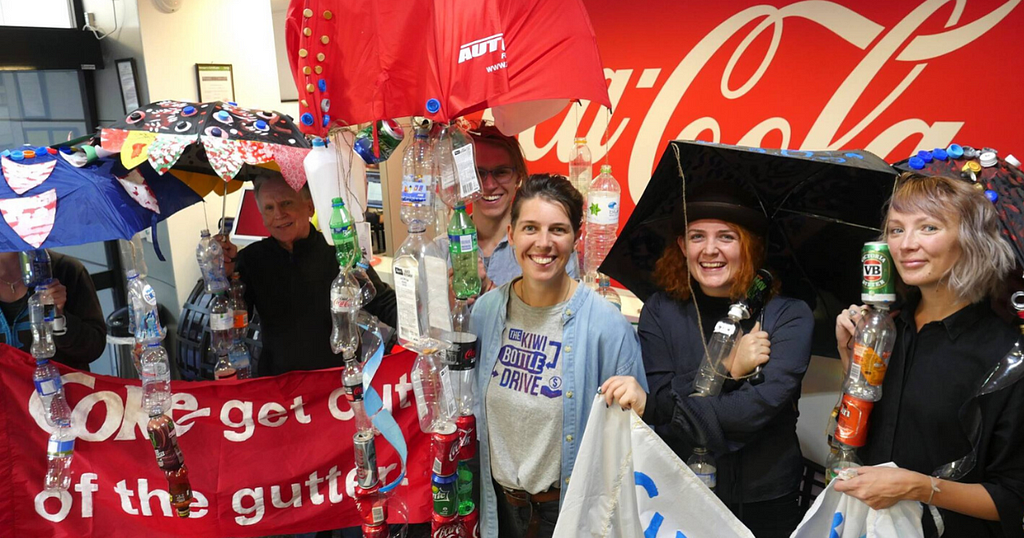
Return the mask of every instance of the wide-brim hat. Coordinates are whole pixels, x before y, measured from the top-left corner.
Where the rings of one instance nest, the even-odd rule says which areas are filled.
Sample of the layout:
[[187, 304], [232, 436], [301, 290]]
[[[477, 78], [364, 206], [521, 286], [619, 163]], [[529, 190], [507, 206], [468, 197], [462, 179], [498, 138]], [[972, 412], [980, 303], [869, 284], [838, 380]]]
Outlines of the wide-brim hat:
[[765, 235], [769, 221], [755, 196], [732, 183], [721, 181], [704, 182], [687, 193], [685, 215], [680, 206], [672, 221], [672, 232], [677, 236], [685, 232], [685, 224], [704, 219], [715, 219], [739, 225], [760, 236]]

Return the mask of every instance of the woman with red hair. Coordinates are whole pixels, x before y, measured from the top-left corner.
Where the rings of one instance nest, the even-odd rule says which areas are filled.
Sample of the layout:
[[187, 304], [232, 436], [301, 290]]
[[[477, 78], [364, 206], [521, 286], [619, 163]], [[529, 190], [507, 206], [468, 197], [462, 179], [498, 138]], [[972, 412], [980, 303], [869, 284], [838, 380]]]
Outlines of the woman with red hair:
[[[743, 297], [764, 260], [764, 232], [768, 222], [754, 200], [745, 193], [722, 182], [699, 186], [688, 198], [684, 215], [679, 215], [673, 229], [673, 239], [655, 266], [655, 281], [663, 290], [649, 297], [641, 313], [638, 329], [650, 393], [643, 417], [685, 462], [698, 447], [712, 455], [718, 468], [715, 493], [757, 537], [788, 537], [803, 517], [797, 498], [803, 465], [796, 429], [801, 382], [809, 361], [813, 320], [809, 307], [802, 301], [776, 296], [764, 306], [763, 325], [751, 319], [743, 324], [744, 331], [726, 365], [729, 375], [720, 394], [707, 397], [689, 397], [717, 321], [726, 316], [730, 304]], [[753, 385], [744, 376], [763, 364], [764, 383]]]

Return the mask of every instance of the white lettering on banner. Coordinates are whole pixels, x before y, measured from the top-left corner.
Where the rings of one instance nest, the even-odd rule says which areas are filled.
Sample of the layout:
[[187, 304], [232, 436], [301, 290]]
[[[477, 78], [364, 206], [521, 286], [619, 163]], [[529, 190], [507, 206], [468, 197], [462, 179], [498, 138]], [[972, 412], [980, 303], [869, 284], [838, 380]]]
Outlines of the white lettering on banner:
[[143, 516], [153, 516], [151, 504], [153, 498], [157, 499], [164, 517], [171, 517], [172, 514], [170, 502], [170, 496], [167, 490], [157, 489], [150, 491], [147, 479], [138, 479], [138, 497], [140, 505], [140, 510]]
[[350, 408], [343, 411], [338, 407], [338, 403], [342, 398], [345, 392], [343, 387], [333, 390], [328, 399], [328, 405], [331, 415], [336, 419], [345, 421], [350, 420], [354, 417], [354, 412], [352, 412]]
[[464, 44], [460, 46], [458, 63], [460, 64], [464, 62], [484, 55], [484, 54], [496, 52], [500, 43], [502, 52], [506, 49], [503, 40], [503, 33], [499, 33], [479, 40]]
[[[238, 525], [246, 526], [258, 523], [263, 517], [265, 513], [264, 495], [262, 486], [253, 489], [249, 488], [242, 489], [235, 492], [232, 498], [232, 508], [239, 516], [235, 517], [235, 520]], [[252, 499], [253, 503], [251, 507], [247, 508], [243, 506], [242, 502], [247, 497]]]
[[205, 495], [200, 492], [193, 490], [193, 500], [190, 506], [190, 518], [199, 518], [204, 516], [209, 512], [208, 508], [209, 504]]
[[[252, 415], [253, 409], [253, 402], [243, 402], [239, 400], [230, 400], [223, 405], [221, 410], [220, 417], [221, 422], [226, 426], [233, 428], [243, 428], [242, 432], [227, 431], [223, 432], [224, 437], [230, 441], [239, 442], [244, 441], [250, 438], [255, 430], [255, 426]], [[231, 410], [239, 409], [242, 413], [242, 421], [231, 421]]]
[[[35, 509], [38, 515], [51, 522], [58, 522], [62, 521], [67, 517], [72, 505], [72, 501], [71, 494], [66, 491], [51, 491], [45, 490], [36, 495], [35, 500]], [[60, 500], [60, 508], [56, 513], [52, 513], [47, 510], [45, 506], [46, 500], [54, 497]]]
[[[722, 74], [719, 91], [726, 99], [739, 100], [755, 87], [771, 65], [783, 35], [783, 23], [786, 18], [806, 19], [832, 32], [841, 40], [867, 52], [831, 96], [799, 144], [801, 150], [837, 150], [861, 134], [907, 90], [927, 66], [925, 62], [951, 53], [975, 41], [998, 24], [1020, 4], [1020, 0], [1009, 0], [976, 20], [960, 24], [965, 2], [957, 2], [945, 22], [945, 30], [931, 35], [914, 35], [922, 25], [948, 4], [948, 0], [925, 0], [889, 29], [848, 8], [832, 2], [798, 2], [779, 8], [766, 5], [753, 6], [730, 17], [703, 37], [681, 60], [665, 81], [645, 115], [631, 149], [628, 168], [629, 192], [634, 201], [639, 199], [654, 167], [668, 123], [678, 108], [696, 108], [683, 100], [695, 79], [714, 56], [741, 31], [756, 22], [733, 51]], [[964, 125], [963, 121], [928, 121], [918, 118], [907, 118], [886, 126], [876, 126], [879, 132], [864, 149], [885, 157], [904, 141], [919, 135], [918, 148], [946, 147]], [[584, 101], [580, 111], [567, 113], [553, 138], [543, 145], [537, 145], [535, 126], [518, 135], [526, 160], [542, 160], [557, 144], [556, 155], [561, 162], [568, 162], [576, 129], [575, 118], [583, 116], [589, 103]], [[855, 122], [847, 121], [852, 109], [857, 106], [882, 69], [894, 62], [912, 64], [903, 79], [863, 116]], [[741, 145], [760, 146], [769, 133], [780, 132], [785, 150], [795, 139], [789, 121], [781, 117], [770, 117], [759, 122], [745, 134], [725, 136]], [[741, 84], [732, 84], [733, 70], [755, 39], [768, 29], [772, 31], [771, 40], [757, 69]], [[713, 142], [723, 142], [720, 124], [715, 117], [705, 116], [692, 121], [674, 139], [693, 139], [709, 130]], [[634, 69], [605, 70], [612, 107], [616, 108]], [[631, 117], [617, 117], [620, 123], [607, 143], [592, 146], [596, 163], [615, 142]], [[588, 140], [604, 140], [606, 122], [594, 121], [587, 135]], [[636, 87], [652, 87], [655, 81], [641, 75]], [[854, 125], [846, 133], [838, 133], [843, 124]]]
[[309, 424], [311, 420], [310, 416], [305, 413], [302, 395], [294, 398], [294, 399], [290, 409], [295, 411], [295, 420], [301, 424]]
[[127, 487], [127, 480], [122, 480], [117, 483], [113, 491], [118, 494], [121, 502], [121, 507], [124, 512], [130, 515], [138, 515], [138, 511], [134, 508], [130, 498], [134, 495], [134, 491]]
[[[115, 433], [121, 424], [124, 408], [121, 398], [112, 391], [101, 391], [87, 395], [76, 404], [72, 413], [72, 433], [80, 440], [95, 442], [105, 440]], [[104, 420], [97, 432], [89, 432], [87, 426], [87, 420], [95, 405], [102, 401], [106, 409]]]
[[269, 402], [262, 406], [258, 414], [258, 422], [262, 425], [270, 427], [278, 427], [284, 424], [288, 417], [288, 412], [285, 407], [275, 402]]
[[174, 393], [173, 397], [172, 412], [176, 410], [185, 411], [192, 411], [181, 416], [174, 421], [176, 426], [175, 430], [176, 434], [179, 438], [190, 430], [195, 425], [191, 421], [196, 418], [203, 417], [209, 417], [211, 413], [210, 407], [199, 408], [198, 400], [192, 394], [186, 393]]
[[271, 498], [272, 504], [275, 508], [300, 507], [302, 503], [301, 484], [291, 484], [291, 498], [287, 501], [283, 501], [281, 495], [281, 486], [277, 485], [271, 486]]
[[325, 480], [319, 478], [316, 470], [310, 474], [308, 480], [304, 483], [309, 489], [310, 501], [315, 505], [319, 505], [323, 503], [324, 497], [319, 491], [319, 484]]
[[329, 471], [327, 479], [329, 486], [329, 493], [328, 498], [331, 503], [334, 504], [341, 502], [344, 498], [343, 493], [338, 488], [338, 478], [341, 476], [337, 466], [333, 466]]
[[94, 481], [99, 476], [95, 473], [83, 473], [79, 478], [79, 483], [74, 486], [74, 489], [81, 494], [81, 514], [83, 518], [89, 518], [93, 517], [93, 494], [99, 490], [99, 486]]

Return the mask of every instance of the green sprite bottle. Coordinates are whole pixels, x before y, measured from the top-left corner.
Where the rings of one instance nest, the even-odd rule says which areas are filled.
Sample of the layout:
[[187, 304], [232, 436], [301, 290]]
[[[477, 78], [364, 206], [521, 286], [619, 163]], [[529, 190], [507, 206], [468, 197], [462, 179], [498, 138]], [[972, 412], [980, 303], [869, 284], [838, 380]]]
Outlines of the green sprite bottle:
[[475, 226], [465, 211], [465, 204], [460, 204], [456, 206], [448, 227], [449, 249], [453, 271], [453, 286], [456, 297], [464, 300], [479, 294], [481, 290], [481, 281], [478, 274], [477, 233]]
[[352, 218], [346, 207], [342, 198], [338, 197], [332, 199], [332, 213], [329, 223], [331, 234], [336, 250], [336, 256], [340, 266], [344, 269], [350, 268], [361, 260], [361, 251]]

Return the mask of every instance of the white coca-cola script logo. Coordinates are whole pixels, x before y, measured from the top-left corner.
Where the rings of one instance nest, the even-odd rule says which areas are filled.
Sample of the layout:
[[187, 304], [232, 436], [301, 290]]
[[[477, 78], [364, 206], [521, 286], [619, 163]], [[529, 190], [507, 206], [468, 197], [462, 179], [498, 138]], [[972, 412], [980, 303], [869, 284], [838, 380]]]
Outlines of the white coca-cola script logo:
[[[872, 123], [908, 89], [928, 65], [928, 61], [947, 55], [975, 41], [1002, 21], [1021, 1], [1010, 0], [973, 20], [961, 21], [968, 0], [925, 0], [889, 29], [858, 13], [855, 9], [832, 2], [798, 2], [779, 8], [763, 4], [746, 8], [719, 24], [688, 51], [669, 76], [643, 118], [628, 159], [629, 192], [635, 202], [641, 196], [665, 139], [667, 125], [678, 108], [699, 108], [701, 103], [685, 101], [687, 91], [712, 57], [745, 28], [751, 28], [731, 55], [720, 80], [720, 95], [731, 100], [740, 98], [755, 87], [771, 66], [783, 34], [786, 18], [813, 22], [835, 34], [842, 42], [821, 45], [852, 45], [865, 53], [832, 95], [806, 133], [793, 133], [789, 120], [779, 116], [765, 118], [739, 138], [728, 134], [726, 142], [758, 147], [769, 133], [780, 133], [784, 149], [804, 135], [799, 150], [839, 150], [870, 126], [877, 136], [863, 148], [884, 158], [899, 144], [912, 137], [920, 137], [918, 148], [947, 147], [962, 127], [965, 121], [926, 121], [920, 118], [906, 118], [885, 127]], [[586, 109], [568, 113], [554, 136], [541, 146], [532, 127], [518, 136], [528, 161], [542, 160], [554, 147], [559, 161], [568, 162], [576, 129], [576, 119], [585, 115]], [[607, 144], [591, 144], [594, 162], [599, 162], [617, 141], [632, 118], [612, 114], [613, 121], [604, 122], [602, 114], [585, 135], [591, 141], [607, 140]], [[653, 88], [662, 69], [645, 69], [641, 76], [633, 77], [633, 69], [604, 69], [614, 111], [632, 79], [638, 88]], [[894, 61], [912, 65], [908, 73], [872, 107], [859, 102], [882, 68]], [[766, 31], [771, 31], [771, 40], [757, 69], [745, 82], [732, 80], [733, 70], [753, 41]], [[719, 120], [710, 115], [695, 119], [670, 139], [694, 139], [708, 131], [713, 142], [723, 142]], [[918, 29], [930, 18], [948, 13], [942, 32], [917, 35]], [[852, 109], [869, 110], [861, 119], [848, 118]], [[606, 137], [607, 126], [617, 124], [612, 133]], [[838, 132], [842, 125], [854, 124], [845, 132]], [[957, 114], [955, 109], [945, 111], [945, 116]]]

